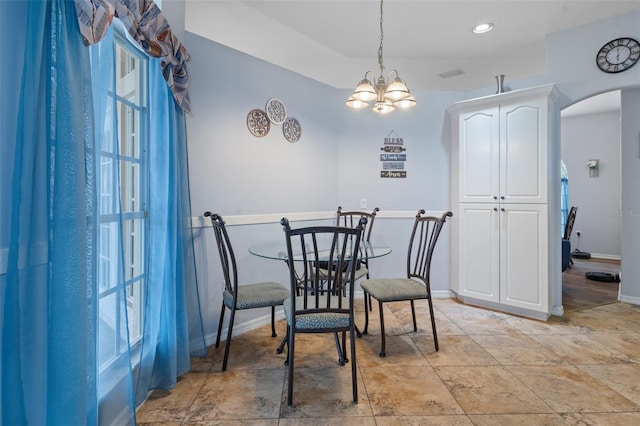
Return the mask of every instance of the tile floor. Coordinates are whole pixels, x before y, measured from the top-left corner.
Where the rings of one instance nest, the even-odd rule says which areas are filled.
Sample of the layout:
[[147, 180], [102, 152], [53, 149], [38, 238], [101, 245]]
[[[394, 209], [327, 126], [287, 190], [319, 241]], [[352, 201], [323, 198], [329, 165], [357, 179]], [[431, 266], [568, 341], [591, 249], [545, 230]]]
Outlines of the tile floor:
[[[192, 358], [192, 371], [183, 376], [171, 392], [155, 392], [137, 412], [140, 425], [506, 425], [640, 425], [640, 306], [616, 303], [573, 312], [542, 322], [464, 305], [453, 299], [434, 299], [440, 350], [435, 352], [425, 303], [418, 307], [419, 331], [412, 332], [410, 310], [408, 302], [385, 304], [385, 321], [387, 329], [387, 357], [379, 358], [380, 335], [377, 309], [372, 313], [369, 334], [357, 340], [357, 356], [359, 404], [352, 403], [350, 367], [338, 365], [332, 335], [301, 335], [296, 342], [296, 365], [294, 383], [294, 406], [287, 407], [285, 354], [274, 353], [280, 339], [270, 338], [270, 325], [233, 338], [228, 371], [220, 372], [223, 348], [210, 348], [207, 358]], [[284, 322], [279, 321], [278, 332], [284, 335]], [[364, 314], [359, 306], [360, 321]]]

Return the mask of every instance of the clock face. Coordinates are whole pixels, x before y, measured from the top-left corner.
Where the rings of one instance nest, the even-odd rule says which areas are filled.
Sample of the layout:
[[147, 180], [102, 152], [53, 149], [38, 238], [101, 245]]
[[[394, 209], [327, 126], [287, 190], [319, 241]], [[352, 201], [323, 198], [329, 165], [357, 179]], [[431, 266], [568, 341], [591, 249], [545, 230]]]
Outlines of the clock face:
[[604, 45], [599, 51], [596, 57], [597, 66], [603, 71], [609, 73], [618, 73], [627, 70], [637, 63], [640, 58], [640, 43], [634, 39], [626, 37], [622, 37], [611, 41]]

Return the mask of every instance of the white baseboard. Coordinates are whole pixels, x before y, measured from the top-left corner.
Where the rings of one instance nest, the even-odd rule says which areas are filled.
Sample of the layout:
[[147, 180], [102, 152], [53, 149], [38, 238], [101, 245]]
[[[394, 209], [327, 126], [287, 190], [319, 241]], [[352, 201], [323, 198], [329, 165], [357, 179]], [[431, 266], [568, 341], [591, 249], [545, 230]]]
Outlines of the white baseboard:
[[620, 295], [619, 297], [619, 301], [622, 302], [636, 305], [640, 305], [640, 297], [637, 297]]

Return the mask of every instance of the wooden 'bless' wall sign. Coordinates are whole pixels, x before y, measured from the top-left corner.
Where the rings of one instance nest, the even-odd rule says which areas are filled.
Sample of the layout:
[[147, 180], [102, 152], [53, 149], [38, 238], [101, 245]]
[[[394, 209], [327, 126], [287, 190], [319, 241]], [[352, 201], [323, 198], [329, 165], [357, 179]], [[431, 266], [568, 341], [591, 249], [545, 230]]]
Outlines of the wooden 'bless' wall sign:
[[406, 156], [403, 138], [398, 136], [395, 131], [391, 131], [384, 139], [383, 146], [379, 149], [383, 152], [380, 155], [380, 159], [382, 167], [380, 174], [380, 178], [406, 178], [407, 172], [405, 169]]

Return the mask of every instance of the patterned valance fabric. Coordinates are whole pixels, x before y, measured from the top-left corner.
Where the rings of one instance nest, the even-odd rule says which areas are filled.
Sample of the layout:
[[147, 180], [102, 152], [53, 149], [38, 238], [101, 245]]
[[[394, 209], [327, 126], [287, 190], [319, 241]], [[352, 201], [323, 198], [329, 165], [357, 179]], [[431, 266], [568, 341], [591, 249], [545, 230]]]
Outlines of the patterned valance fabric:
[[173, 34], [165, 17], [155, 3], [151, 0], [75, 0], [75, 7], [81, 33], [86, 46], [99, 42], [104, 36], [114, 17], [118, 17], [122, 22], [130, 35], [141, 47], [148, 54], [153, 57], [161, 58], [163, 76], [172, 92], [177, 103], [187, 112], [191, 112], [188, 90], [188, 76], [186, 63], [189, 59], [189, 54], [178, 38]]

